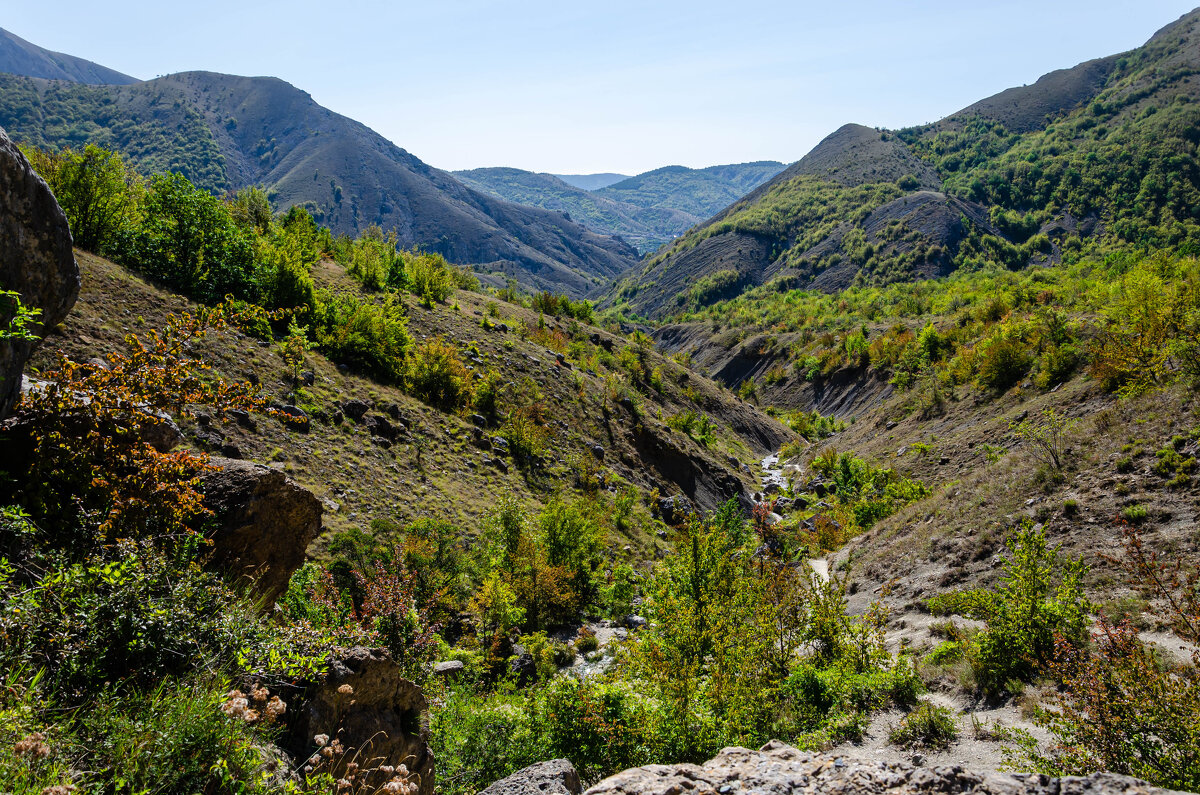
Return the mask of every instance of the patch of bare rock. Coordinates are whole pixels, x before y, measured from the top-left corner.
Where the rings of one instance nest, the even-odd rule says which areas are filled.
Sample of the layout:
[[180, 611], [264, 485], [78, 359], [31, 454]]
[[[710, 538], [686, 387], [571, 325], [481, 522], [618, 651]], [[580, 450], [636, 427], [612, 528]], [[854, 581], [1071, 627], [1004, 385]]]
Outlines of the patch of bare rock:
[[904, 762], [885, 762], [803, 752], [776, 740], [758, 750], [727, 748], [705, 764], [650, 765], [621, 772], [588, 789], [584, 795], [679, 795], [690, 792], [699, 795], [781, 795], [799, 793], [830, 795], [923, 795], [927, 793], [968, 793], [975, 795], [1160, 795], [1170, 792], [1128, 777], [1105, 773], [1057, 779], [1039, 775], [973, 772], [958, 766], [920, 767]]

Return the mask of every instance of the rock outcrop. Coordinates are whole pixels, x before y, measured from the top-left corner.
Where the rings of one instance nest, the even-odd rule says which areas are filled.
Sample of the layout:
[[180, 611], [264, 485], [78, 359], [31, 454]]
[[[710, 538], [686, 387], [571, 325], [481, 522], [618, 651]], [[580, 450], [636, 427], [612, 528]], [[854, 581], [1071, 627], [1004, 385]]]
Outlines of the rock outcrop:
[[774, 740], [757, 751], [741, 748], [727, 748], [706, 764], [652, 765], [623, 771], [588, 789], [585, 795], [664, 795], [686, 792], [705, 793], [775, 795], [806, 793], [813, 795], [917, 795], [940, 793], [959, 793], [977, 795], [1163, 795], [1170, 792], [1122, 775], [1104, 774], [1056, 779], [1038, 775], [974, 773], [957, 766], [923, 768], [908, 764], [806, 753]]
[[[25, 306], [41, 310], [39, 326], [30, 330], [40, 334], [62, 322], [74, 304], [80, 290], [80, 273], [73, 255], [72, 238], [66, 217], [47, 185], [36, 173], [4, 131], [0, 128], [0, 290], [16, 290]], [[0, 420], [8, 415], [20, 394], [22, 369], [37, 343], [26, 340], [0, 340]], [[9, 319], [0, 313], [0, 329]]]
[[541, 762], [523, 769], [493, 784], [480, 792], [480, 795], [579, 795], [581, 788], [580, 780], [576, 770], [569, 760], [557, 759], [552, 761]]
[[[427, 705], [420, 687], [401, 676], [399, 669], [386, 650], [354, 647], [333, 661], [325, 677], [309, 689], [297, 714], [289, 724], [290, 750], [301, 760], [314, 750], [313, 738], [321, 734], [338, 739], [344, 748], [359, 750], [357, 761], [362, 768], [403, 765], [420, 777], [419, 792], [424, 795], [432, 794], [434, 783], [434, 759], [428, 744], [428, 731], [425, 716]], [[354, 754], [347, 753], [347, 763]]]
[[292, 574], [303, 564], [307, 547], [320, 530], [323, 507], [317, 497], [297, 484], [280, 471], [248, 462], [223, 458], [213, 458], [210, 463], [219, 468], [205, 475], [201, 483], [206, 506], [216, 513], [217, 528], [212, 537], [214, 544], [210, 565], [244, 578], [269, 606], [283, 593]]

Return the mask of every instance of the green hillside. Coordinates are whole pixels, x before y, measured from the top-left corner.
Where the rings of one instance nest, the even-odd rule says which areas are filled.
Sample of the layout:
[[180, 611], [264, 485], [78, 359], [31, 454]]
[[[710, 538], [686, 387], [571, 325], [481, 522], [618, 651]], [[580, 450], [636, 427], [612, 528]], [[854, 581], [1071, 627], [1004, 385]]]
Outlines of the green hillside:
[[600, 196], [647, 208], [678, 210], [705, 219], [773, 177], [785, 168], [785, 164], [772, 161], [761, 161], [741, 164], [720, 165], [701, 169], [694, 169], [681, 166], [667, 166], [638, 175], [595, 191]]
[[596, 189], [583, 189], [553, 175], [535, 173], [509, 168], [487, 168], [455, 172], [455, 176], [471, 187], [509, 201], [567, 213], [572, 219], [599, 233], [619, 236], [643, 252], [654, 251], [776, 174], [784, 167], [781, 163], [761, 162], [696, 169], [672, 166], [623, 179]]
[[574, 187], [554, 176], [507, 168], [486, 168], [455, 172], [454, 176], [469, 187], [508, 201], [565, 213], [573, 220], [598, 233], [619, 236], [642, 252], [653, 251], [688, 229], [701, 219], [682, 211], [641, 207], [603, 197], [596, 192]]
[[1195, 13], [1164, 29], [1138, 50], [1049, 74], [1031, 86], [1009, 90], [925, 127], [890, 132], [849, 124], [828, 137], [800, 161], [661, 252], [624, 280], [609, 299], [635, 313], [660, 317], [677, 315], [770, 282], [776, 290], [809, 287], [826, 291], [944, 275], [959, 268], [1012, 267], [1076, 260], [1083, 252], [1166, 247], [1186, 252], [1199, 243], [1197, 145], [1200, 51]]
[[320, 223], [340, 233], [355, 234], [373, 225], [396, 230], [401, 244], [432, 250], [459, 264], [474, 265], [490, 282], [501, 285], [511, 277], [530, 290], [548, 289], [577, 297], [614, 278], [633, 262], [638, 252], [627, 244], [595, 233], [555, 212], [515, 205], [466, 188], [445, 172], [430, 167], [361, 124], [322, 108], [306, 93], [275, 78], [248, 78], [194, 71], [124, 86], [92, 85], [0, 74], [0, 123], [15, 140], [48, 148], [81, 147], [90, 142], [119, 152], [145, 174], [177, 171], [216, 194], [256, 184], [265, 188], [277, 209], [304, 205]]

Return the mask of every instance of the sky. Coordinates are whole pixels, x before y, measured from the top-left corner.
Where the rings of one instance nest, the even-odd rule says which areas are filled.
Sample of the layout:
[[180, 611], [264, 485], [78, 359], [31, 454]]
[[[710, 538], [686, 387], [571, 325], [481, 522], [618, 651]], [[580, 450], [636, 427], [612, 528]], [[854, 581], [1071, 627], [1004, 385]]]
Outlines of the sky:
[[0, 0], [0, 26], [42, 47], [86, 58], [142, 79], [191, 69], [279, 77], [310, 93], [317, 102], [373, 128], [431, 165], [450, 170], [500, 165], [553, 173], [640, 172], [666, 165], [703, 166], [759, 160], [795, 161], [844, 122], [894, 128], [930, 122], [1003, 89], [1033, 82], [1046, 72], [1138, 46], [1200, 0], [1040, 0], [843, 0], [839, 3], [774, 0], [506, 0], [443, 0], [380, 2], [288, 0], [209, 0], [199, 3], [129, 0]]

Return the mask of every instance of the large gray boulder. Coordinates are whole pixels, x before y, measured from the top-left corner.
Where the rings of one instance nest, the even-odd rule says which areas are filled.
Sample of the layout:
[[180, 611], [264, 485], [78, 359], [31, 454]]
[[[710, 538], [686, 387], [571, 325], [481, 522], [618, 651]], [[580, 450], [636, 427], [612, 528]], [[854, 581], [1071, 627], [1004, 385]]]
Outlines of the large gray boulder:
[[585, 795], [673, 795], [683, 792], [711, 792], [724, 794], [789, 795], [800, 792], [815, 795], [929, 795], [947, 793], [978, 795], [1159, 795], [1170, 792], [1122, 775], [1104, 774], [1056, 779], [1040, 775], [977, 773], [955, 766], [923, 768], [907, 764], [803, 752], [774, 740], [756, 751], [743, 748], [727, 748], [706, 764], [652, 765], [623, 771], [588, 789]]
[[[307, 690], [298, 712], [289, 722], [290, 745], [297, 758], [304, 759], [317, 749], [314, 738], [320, 735], [338, 739], [343, 747], [357, 751], [356, 761], [364, 769], [386, 765], [397, 767], [402, 764], [419, 776], [419, 793], [431, 795], [434, 784], [434, 758], [428, 743], [427, 704], [420, 686], [402, 677], [398, 667], [386, 650], [354, 647], [332, 660], [328, 673]], [[348, 762], [356, 756], [348, 750], [344, 761]]]
[[[0, 290], [16, 291], [26, 306], [42, 310], [38, 325], [31, 330], [40, 336], [64, 320], [74, 304], [80, 290], [80, 273], [73, 255], [72, 238], [66, 217], [47, 185], [36, 173], [4, 131], [0, 128]], [[9, 415], [20, 393], [22, 371], [37, 342], [23, 340], [0, 340], [0, 420]]]
[[580, 779], [576, 770], [570, 761], [565, 759], [557, 759], [538, 763], [523, 769], [493, 784], [484, 790], [478, 795], [579, 795], [581, 791]]
[[291, 575], [304, 563], [307, 547], [320, 531], [323, 508], [319, 499], [278, 470], [244, 461], [212, 457], [211, 462], [217, 469], [205, 474], [200, 485], [205, 505], [216, 514], [217, 527], [212, 535], [213, 547], [210, 565], [246, 581], [269, 607], [286, 589]]

